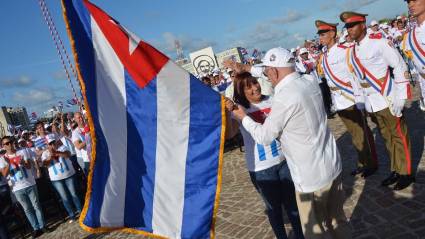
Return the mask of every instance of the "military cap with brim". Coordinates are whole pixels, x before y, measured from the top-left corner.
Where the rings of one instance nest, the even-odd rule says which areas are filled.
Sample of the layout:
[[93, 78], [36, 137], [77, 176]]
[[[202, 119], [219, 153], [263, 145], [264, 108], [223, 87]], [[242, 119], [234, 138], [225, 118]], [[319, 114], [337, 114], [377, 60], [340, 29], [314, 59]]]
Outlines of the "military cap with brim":
[[366, 22], [366, 16], [368, 16], [369, 15], [355, 12], [348, 11], [340, 14], [340, 18], [346, 25], [348, 24], [362, 22]]
[[322, 32], [331, 31], [336, 31], [337, 29], [338, 23], [328, 23], [320, 20], [316, 20], [315, 23], [316, 27], [318, 31], [317, 32], [318, 34]]

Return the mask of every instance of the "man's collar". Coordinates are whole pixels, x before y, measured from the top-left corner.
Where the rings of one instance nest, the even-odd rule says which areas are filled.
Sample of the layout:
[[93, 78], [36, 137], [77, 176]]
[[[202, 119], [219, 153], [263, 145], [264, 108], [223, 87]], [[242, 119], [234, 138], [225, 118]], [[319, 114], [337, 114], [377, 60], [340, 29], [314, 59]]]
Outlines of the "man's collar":
[[290, 83], [291, 81], [300, 77], [300, 74], [298, 72], [294, 72], [287, 75], [282, 79], [281, 79], [275, 87], [275, 91], [276, 93], [280, 91], [280, 89], [284, 87], [286, 85]]

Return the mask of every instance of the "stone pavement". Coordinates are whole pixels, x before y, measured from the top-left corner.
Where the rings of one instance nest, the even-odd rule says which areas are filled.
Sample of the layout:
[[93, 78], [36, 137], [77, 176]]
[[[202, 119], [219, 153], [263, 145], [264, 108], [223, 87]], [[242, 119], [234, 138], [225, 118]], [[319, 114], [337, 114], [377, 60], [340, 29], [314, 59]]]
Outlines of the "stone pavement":
[[[416, 183], [402, 192], [395, 192], [388, 188], [381, 187], [380, 183], [389, 173], [389, 163], [384, 148], [383, 142], [376, 130], [374, 132], [376, 138], [380, 165], [378, 172], [365, 180], [360, 178], [349, 176], [350, 172], [355, 166], [356, 154], [344, 126], [338, 117], [329, 121], [330, 126], [337, 139], [338, 146], [343, 159], [343, 166], [344, 184], [347, 197], [344, 206], [345, 211], [352, 225], [354, 238], [369, 239], [379, 238], [386, 239], [404, 239], [425, 238], [425, 153], [424, 155], [425, 114], [419, 110], [417, 100], [409, 105], [405, 114], [410, 131], [410, 136], [412, 143], [412, 151], [413, 165], [416, 172]], [[264, 212], [264, 206], [258, 194], [252, 185], [245, 167], [243, 155], [237, 148], [225, 154], [223, 172], [223, 180], [219, 211], [216, 228], [217, 238], [247, 238], [252, 239], [273, 238], [273, 233]], [[78, 223], [71, 223], [54, 224], [55, 231], [44, 235], [40, 238], [144, 238], [140, 236], [117, 232], [97, 235], [91, 235], [80, 228]], [[287, 225], [287, 230], [290, 231], [290, 225]]]

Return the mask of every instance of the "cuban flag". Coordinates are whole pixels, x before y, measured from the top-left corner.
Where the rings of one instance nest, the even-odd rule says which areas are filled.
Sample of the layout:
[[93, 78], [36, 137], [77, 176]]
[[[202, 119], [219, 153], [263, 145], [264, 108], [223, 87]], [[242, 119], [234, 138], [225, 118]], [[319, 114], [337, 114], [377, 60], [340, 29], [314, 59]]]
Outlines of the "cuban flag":
[[217, 212], [221, 174], [221, 164], [223, 155], [225, 119], [223, 98], [161, 53], [129, 31], [95, 5], [85, 0], [62, 0], [65, 21], [70, 37], [86, 107], [92, 136], [93, 150], [85, 204], [80, 219], [80, 226], [91, 232], [102, 232], [114, 230], [121, 230], [161, 238], [214, 238], [214, 219]]
[[78, 104], [78, 100], [75, 98], [71, 98], [73, 99], [68, 99], [67, 102], [67, 104], [71, 105], [75, 105]]
[[15, 134], [15, 129], [16, 129], [14, 125], [10, 124], [7, 124], [7, 129], [10, 133], [11, 134]]
[[63, 109], [63, 102], [61, 101], [59, 101], [57, 107], [57, 108], [61, 113]]
[[38, 117], [36, 112], [32, 112], [31, 115], [31, 119], [36, 120]]
[[248, 55], [248, 51], [244, 48], [241, 47], [240, 50], [241, 54], [244, 55]]
[[254, 49], [252, 53], [252, 57], [256, 58], [257, 59], [260, 53], [257, 49]]

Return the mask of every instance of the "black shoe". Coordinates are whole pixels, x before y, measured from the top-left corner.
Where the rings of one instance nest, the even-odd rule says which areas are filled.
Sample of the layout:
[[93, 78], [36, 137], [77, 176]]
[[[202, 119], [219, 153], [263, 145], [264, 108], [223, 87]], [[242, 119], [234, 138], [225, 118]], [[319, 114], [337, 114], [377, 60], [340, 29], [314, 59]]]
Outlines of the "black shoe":
[[378, 168], [376, 167], [374, 168], [364, 168], [363, 172], [361, 176], [361, 177], [365, 178], [372, 175], [376, 172]]
[[400, 175], [399, 179], [397, 183], [394, 187], [393, 190], [397, 191], [402, 190], [406, 188], [411, 185], [414, 181], [415, 183], [415, 178], [409, 175]]
[[394, 171], [390, 174], [390, 176], [386, 178], [386, 179], [382, 181], [381, 185], [383, 186], [387, 186], [391, 185], [395, 183], [399, 180], [400, 176], [399, 174]]
[[46, 226], [40, 230], [42, 231], [40, 232], [47, 233], [48, 233], [52, 231], [51, 229]]
[[357, 167], [356, 169], [351, 172], [352, 177], [353, 176], [357, 176], [355, 175], [360, 174], [364, 172], [365, 168], [363, 167]]
[[42, 235], [42, 232], [40, 230], [36, 230], [31, 233], [31, 238], [37, 238]]

